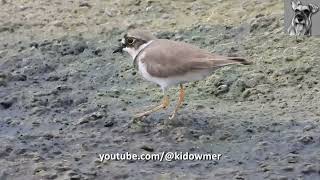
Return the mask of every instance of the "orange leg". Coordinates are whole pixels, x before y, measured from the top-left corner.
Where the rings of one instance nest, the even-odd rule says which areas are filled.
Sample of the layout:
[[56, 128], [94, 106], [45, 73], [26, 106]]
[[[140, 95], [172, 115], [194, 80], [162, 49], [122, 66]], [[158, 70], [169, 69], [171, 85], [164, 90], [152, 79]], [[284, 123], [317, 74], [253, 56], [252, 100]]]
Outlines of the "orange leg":
[[158, 111], [162, 109], [166, 109], [169, 105], [169, 97], [166, 95], [165, 95], [161, 104], [155, 107], [150, 110], [140, 113], [136, 114], [135, 117], [135, 118], [139, 118], [149, 115], [154, 112]]
[[180, 84], [179, 96], [177, 104], [172, 114], [169, 118], [170, 120], [175, 118], [176, 114], [178, 110], [181, 106], [183, 101], [184, 101], [185, 93], [185, 91], [182, 84]]

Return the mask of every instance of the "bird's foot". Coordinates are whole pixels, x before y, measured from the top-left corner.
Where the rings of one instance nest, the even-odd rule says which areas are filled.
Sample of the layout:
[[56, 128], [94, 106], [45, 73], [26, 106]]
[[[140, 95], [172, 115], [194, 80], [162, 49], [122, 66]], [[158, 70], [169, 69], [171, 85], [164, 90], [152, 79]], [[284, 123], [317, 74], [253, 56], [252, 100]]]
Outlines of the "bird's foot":
[[175, 112], [173, 113], [169, 116], [169, 120], [173, 120], [175, 118], [176, 114]]
[[139, 113], [135, 115], [134, 116], [135, 119], [140, 119], [145, 117], [149, 115], [154, 112], [158, 111], [162, 109], [166, 109], [167, 108], [169, 104], [169, 100], [168, 96], [166, 96], [163, 98], [163, 102], [159, 105], [155, 107], [150, 110], [140, 113]]
[[145, 111], [147, 112], [138, 113], [134, 115], [134, 118], [137, 119], [143, 119], [143, 118], [148, 116], [149, 114], [150, 116], [150, 112], [149, 111]]

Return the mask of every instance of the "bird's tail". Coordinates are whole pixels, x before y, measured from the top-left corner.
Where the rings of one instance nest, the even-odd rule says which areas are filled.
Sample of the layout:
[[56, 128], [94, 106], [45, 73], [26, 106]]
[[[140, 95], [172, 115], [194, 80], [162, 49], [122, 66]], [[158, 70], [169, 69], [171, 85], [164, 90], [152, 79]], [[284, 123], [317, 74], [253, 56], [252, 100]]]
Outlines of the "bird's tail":
[[241, 57], [227, 57], [227, 61], [229, 61], [228, 65], [230, 62], [230, 64], [234, 64], [239, 63], [245, 65], [249, 65], [253, 63], [251, 62], [250, 62], [245, 59]]
[[198, 62], [194, 62], [192, 65], [193, 68], [198, 69], [216, 68], [217, 68], [230, 65], [237, 64], [249, 65], [252, 64], [252, 63], [241, 57], [234, 57], [218, 56], [214, 56], [216, 57], [205, 61]]

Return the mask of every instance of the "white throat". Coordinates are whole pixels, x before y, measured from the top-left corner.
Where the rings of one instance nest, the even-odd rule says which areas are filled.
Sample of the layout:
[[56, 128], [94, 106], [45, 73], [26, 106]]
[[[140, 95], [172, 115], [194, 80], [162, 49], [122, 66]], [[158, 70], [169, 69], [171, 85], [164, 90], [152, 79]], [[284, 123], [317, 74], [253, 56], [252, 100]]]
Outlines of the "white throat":
[[137, 57], [136, 56], [140, 53], [140, 51], [144, 50], [147, 46], [153, 42], [152, 40], [140, 46], [137, 50], [132, 47], [133, 48], [129, 48], [127, 47], [122, 49], [127, 52], [131, 55], [131, 56], [133, 60]]

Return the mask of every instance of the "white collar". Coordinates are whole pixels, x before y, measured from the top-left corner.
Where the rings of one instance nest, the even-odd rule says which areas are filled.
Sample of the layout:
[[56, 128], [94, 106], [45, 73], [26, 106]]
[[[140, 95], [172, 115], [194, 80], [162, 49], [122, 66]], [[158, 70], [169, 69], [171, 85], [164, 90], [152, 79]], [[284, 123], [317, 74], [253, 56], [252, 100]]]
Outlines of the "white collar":
[[135, 68], [136, 66], [136, 62], [137, 58], [143, 50], [149, 46], [153, 41], [154, 40], [149, 41], [148, 43], [141, 45], [137, 51], [136, 55], [133, 57], [133, 64]]
[[133, 55], [133, 60], [135, 60], [142, 51], [143, 50], [150, 45], [153, 41], [154, 40], [152, 40], [148, 42], [142, 45], [141, 45], [137, 51], [136, 55], [134, 57]]

